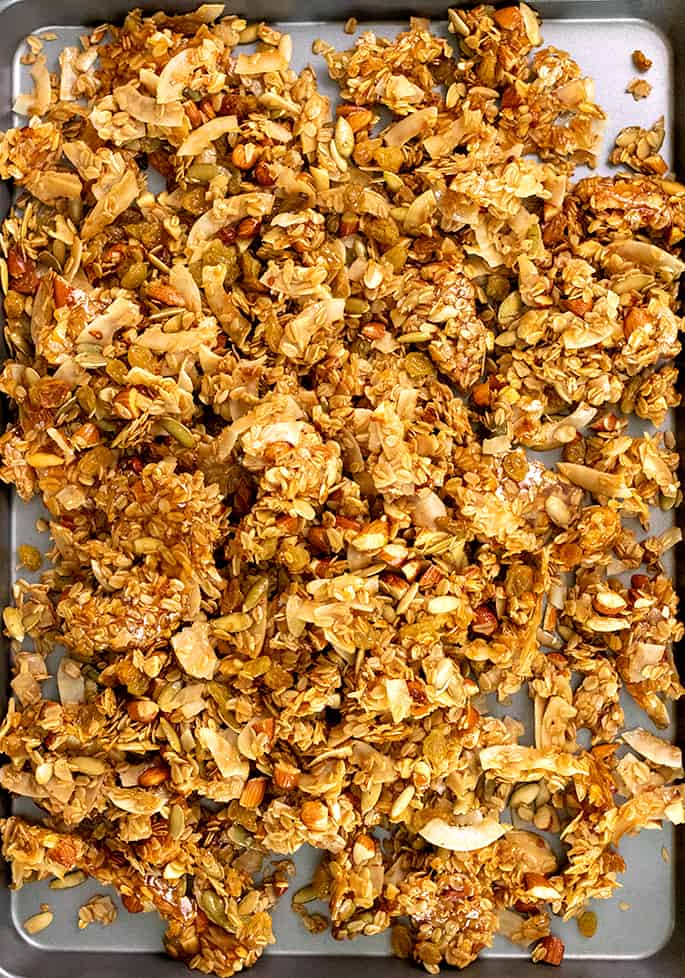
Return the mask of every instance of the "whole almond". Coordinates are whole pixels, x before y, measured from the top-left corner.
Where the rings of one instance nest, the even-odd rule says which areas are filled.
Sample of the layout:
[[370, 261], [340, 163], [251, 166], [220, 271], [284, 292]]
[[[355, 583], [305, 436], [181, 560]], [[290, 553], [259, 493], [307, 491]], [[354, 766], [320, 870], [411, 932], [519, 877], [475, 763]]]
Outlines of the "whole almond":
[[306, 827], [313, 831], [324, 831], [328, 826], [328, 811], [325, 805], [318, 801], [307, 801], [302, 804], [300, 811], [300, 816]]
[[148, 768], [138, 776], [138, 785], [142, 787], [153, 787], [161, 785], [168, 779], [170, 772], [169, 768], [163, 764], [159, 764]]
[[276, 761], [274, 769], [274, 781], [277, 786], [285, 790], [290, 790], [298, 785], [300, 776], [300, 772], [295, 766], [284, 761]]
[[159, 707], [153, 700], [147, 699], [131, 700], [127, 705], [127, 711], [130, 718], [133, 722], [149, 723], [153, 722], [157, 717], [159, 712]]
[[246, 808], [256, 808], [260, 805], [264, 798], [267, 780], [268, 779], [263, 777], [249, 779], [246, 783], [240, 797], [240, 804]]

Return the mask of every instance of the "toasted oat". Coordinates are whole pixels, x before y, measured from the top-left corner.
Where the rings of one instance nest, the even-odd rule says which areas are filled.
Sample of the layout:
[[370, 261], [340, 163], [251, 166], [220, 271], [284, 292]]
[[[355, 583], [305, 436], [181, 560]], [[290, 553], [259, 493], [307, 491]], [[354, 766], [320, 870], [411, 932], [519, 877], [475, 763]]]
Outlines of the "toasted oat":
[[[677, 528], [648, 536], [650, 508], [670, 509], [681, 500], [674, 440], [644, 427], [629, 435], [628, 414], [661, 425], [677, 394], [685, 187], [664, 177], [663, 126], [623, 129], [611, 159], [644, 174], [572, 180], [576, 164], [595, 164], [604, 116], [589, 80], [567, 53], [542, 46], [537, 15], [525, 5], [448, 12], [459, 54], [420, 17], [392, 39], [362, 32], [345, 52], [316, 44], [343, 96], [333, 108], [310, 69], [294, 72], [290, 36], [208, 5], [179, 16], [131, 12], [122, 26], [103, 26], [60, 54], [60, 72], [51, 78], [35, 44], [30, 124], [0, 136], [0, 174], [22, 194], [2, 225], [6, 334], [11, 352], [0, 377], [15, 412], [0, 442], [0, 477], [47, 507], [52, 550], [37, 581], [19, 581], [3, 618], [13, 651], [12, 699], [0, 730], [2, 788], [32, 799], [51, 819], [43, 825], [12, 817], [1, 828], [15, 886], [37, 877], [63, 889], [90, 877], [115, 888], [127, 910], [160, 912], [170, 955], [224, 978], [252, 965], [273, 940], [270, 911], [287, 889], [293, 863], [284, 858], [264, 873], [267, 858], [312, 845], [323, 855], [312, 880], [292, 898], [307, 931], [343, 938], [392, 930], [394, 951], [436, 973], [442, 964], [465, 967], [501, 932], [544, 962], [560, 964], [564, 944], [550, 933], [551, 913], [586, 917], [588, 899], [609, 897], [625, 864], [615, 848], [625, 834], [684, 817], [679, 751], [641, 728], [625, 731], [620, 695], [626, 692], [657, 726], [667, 726], [669, 702], [682, 695], [672, 650], [684, 633], [662, 557], [681, 538]], [[532, 743], [518, 718], [489, 714], [486, 695], [504, 699], [524, 687], [534, 703]], [[80, 908], [79, 926], [115, 919], [111, 898], [99, 895]], [[57, 696], [42, 695], [54, 646], [67, 650], [56, 670]], [[162, 174], [165, 190], [148, 189], [149, 168]], [[25, 566], [41, 571], [32, 547], [20, 552]], [[559, 859], [540, 831], [561, 835]], [[620, 734], [632, 750], [616, 759]]]
[[94, 923], [98, 923], [104, 926], [109, 926], [116, 921], [118, 914], [116, 907], [110, 897], [106, 895], [95, 895], [79, 908], [78, 917], [78, 929], [83, 930]]

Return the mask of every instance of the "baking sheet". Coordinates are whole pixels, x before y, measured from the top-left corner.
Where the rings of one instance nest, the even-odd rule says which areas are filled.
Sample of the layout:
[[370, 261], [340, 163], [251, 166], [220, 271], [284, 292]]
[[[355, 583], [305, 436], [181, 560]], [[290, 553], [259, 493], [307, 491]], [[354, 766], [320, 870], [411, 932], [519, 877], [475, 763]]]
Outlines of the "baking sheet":
[[[604, 164], [618, 129], [630, 124], [649, 126], [662, 114], [666, 119], [666, 136], [662, 155], [671, 162], [674, 121], [673, 100], [674, 77], [672, 52], [666, 38], [650, 23], [634, 20], [544, 20], [543, 29], [544, 43], [568, 50], [596, 83], [596, 100], [608, 114], [604, 145], [600, 154], [599, 172], [611, 172]], [[674, 918], [674, 865], [671, 859], [674, 832], [670, 824], [662, 833], [648, 832], [620, 844], [629, 869], [621, 878], [623, 886], [610, 901], [597, 901], [591, 906], [598, 918], [598, 932], [591, 941], [580, 936], [575, 922], [554, 921], [554, 930], [566, 943], [566, 958], [623, 959], [647, 957], [664, 945], [672, 933]], [[115, 895], [111, 894], [119, 910], [119, 920], [106, 930], [95, 924], [83, 932], [77, 929], [78, 908], [93, 894], [105, 892], [94, 880], [72, 890], [51, 891], [46, 883], [28, 885], [11, 896], [12, 919], [22, 937], [39, 949], [102, 952], [160, 952], [163, 926], [156, 913], [129, 915]], [[292, 912], [286, 895], [273, 915], [277, 944], [266, 952], [273, 955], [388, 956], [389, 934], [336, 943], [328, 934], [310, 936]], [[317, 71], [321, 90], [335, 100], [338, 86], [328, 78], [321, 58], [311, 55], [311, 42], [319, 37], [339, 48], [350, 46], [354, 39], [343, 32], [343, 23], [293, 22], [280, 26], [293, 36], [293, 66], [299, 69], [309, 62]], [[34, 530], [40, 507], [12, 500], [11, 542], [13, 577], [18, 543], [31, 543], [45, 550], [47, 536]], [[627, 83], [637, 75], [629, 55], [638, 47], [654, 62], [647, 79], [654, 88], [649, 98], [637, 103], [625, 91]], [[50, 65], [56, 67], [58, 51], [66, 44], [75, 44], [86, 28], [47, 26], [34, 34], [55, 33], [59, 39], [44, 44]], [[39, 910], [41, 903], [49, 903], [56, 916], [51, 927], [32, 937], [23, 932], [21, 922]], [[295, 857], [298, 870], [291, 892], [308, 882], [320, 854], [305, 848]], [[12, 68], [13, 95], [30, 90], [29, 70], [19, 62], [26, 47], [18, 49]], [[528, 957], [528, 952], [499, 937], [485, 956], [500, 958]], [[370, 29], [391, 36], [406, 25], [403, 21], [360, 23], [358, 31]], [[651, 729], [648, 719], [626, 699], [626, 726], [642, 725]], [[530, 711], [525, 695], [509, 706], [509, 712]], [[14, 804], [14, 811], [30, 813], [32, 807], [21, 799]], [[658, 533], [670, 523], [665, 522], [652, 528]], [[49, 664], [56, 665], [57, 656], [52, 656]], [[619, 903], [630, 905], [621, 911]]]

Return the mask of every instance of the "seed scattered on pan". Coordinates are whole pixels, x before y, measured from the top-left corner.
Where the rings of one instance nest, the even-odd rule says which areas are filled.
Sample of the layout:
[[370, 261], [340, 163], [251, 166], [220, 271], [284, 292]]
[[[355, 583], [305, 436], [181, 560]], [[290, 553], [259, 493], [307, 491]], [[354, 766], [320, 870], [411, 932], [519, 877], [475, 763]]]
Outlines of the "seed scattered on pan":
[[50, 881], [49, 887], [54, 890], [70, 889], [80, 885], [87, 879], [86, 874], [78, 870], [67, 874], [61, 878], [56, 878]]
[[24, 930], [31, 935], [37, 934], [44, 930], [51, 925], [54, 919], [54, 915], [52, 911], [47, 910], [36, 914], [26, 919], [23, 924]]

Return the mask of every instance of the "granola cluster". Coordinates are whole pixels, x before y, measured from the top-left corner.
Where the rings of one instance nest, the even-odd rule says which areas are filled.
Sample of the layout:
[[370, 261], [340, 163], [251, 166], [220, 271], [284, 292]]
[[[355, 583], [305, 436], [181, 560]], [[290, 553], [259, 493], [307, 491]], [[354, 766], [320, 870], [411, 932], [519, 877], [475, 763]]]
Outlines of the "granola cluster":
[[[273, 938], [269, 911], [288, 888], [292, 853], [307, 843], [323, 852], [314, 880], [292, 899], [307, 929], [345, 938], [393, 929], [393, 949], [436, 973], [441, 963], [464, 967], [501, 932], [543, 961], [560, 964], [564, 943], [550, 933], [551, 915], [581, 916], [590, 899], [610, 896], [624, 867], [617, 845], [626, 833], [684, 819], [681, 752], [645, 729], [625, 731], [622, 704], [629, 695], [658, 727], [668, 724], [668, 703], [682, 694], [671, 647], [683, 636], [673, 586], [661, 563], [680, 531], [649, 535], [650, 508], [671, 509], [681, 500], [673, 436], [656, 431], [679, 400], [676, 386], [685, 190], [653, 162], [639, 173], [572, 181], [575, 165], [595, 162], [603, 117], [589, 80], [565, 51], [542, 47], [537, 15], [524, 5], [449, 12], [449, 41], [417, 17], [393, 40], [362, 32], [347, 52], [316, 44], [343, 97], [336, 108], [318, 90], [314, 70], [292, 71], [290, 36], [207, 5], [182, 16], [129, 14], [122, 25], [101, 27], [62, 52], [55, 76], [35, 38], [28, 55], [35, 90], [17, 105], [31, 120], [0, 137], [0, 178], [12, 178], [20, 195], [2, 227], [5, 334], [11, 352], [0, 377], [15, 413], [0, 443], [1, 477], [25, 500], [40, 497], [50, 520], [49, 568], [19, 584], [3, 618], [14, 651], [13, 696], [0, 731], [0, 785], [43, 809], [42, 825], [13, 815], [1, 830], [15, 885], [52, 876], [68, 886], [88, 876], [115, 887], [130, 913], [156, 909], [165, 920], [168, 953], [223, 978], [253, 963]], [[493, 703], [527, 691], [535, 714], [532, 743], [514, 715], [494, 716]], [[638, 130], [619, 141], [620, 162], [655, 160], [660, 139]], [[109, 903], [83, 907], [81, 925], [114, 919]], [[47, 656], [64, 648], [50, 696]], [[560, 834], [561, 859], [537, 832]], [[37, 570], [41, 557], [24, 547], [24, 564]]]

